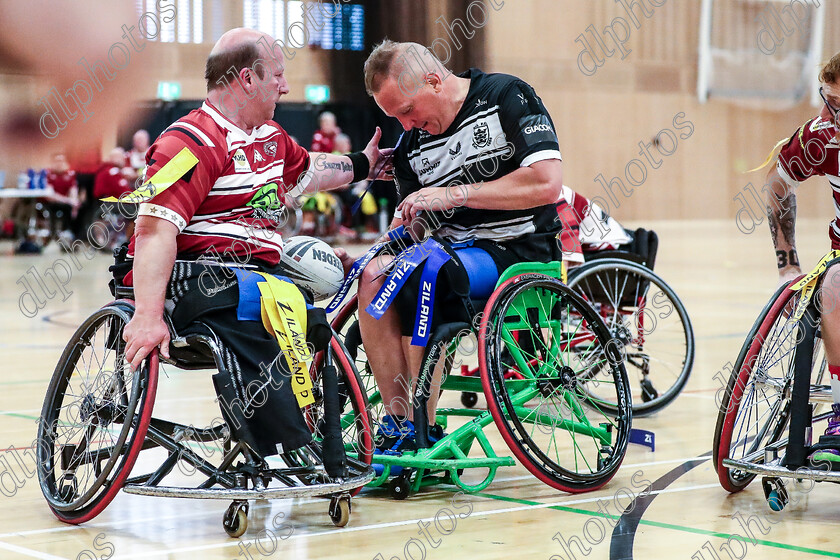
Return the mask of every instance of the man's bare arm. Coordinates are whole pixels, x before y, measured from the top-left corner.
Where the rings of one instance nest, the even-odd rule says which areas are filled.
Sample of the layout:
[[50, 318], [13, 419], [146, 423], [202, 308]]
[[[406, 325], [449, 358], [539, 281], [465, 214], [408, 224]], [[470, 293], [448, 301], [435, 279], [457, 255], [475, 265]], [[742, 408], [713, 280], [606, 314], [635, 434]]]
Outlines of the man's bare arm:
[[400, 204], [397, 209], [404, 221], [413, 221], [420, 211], [441, 211], [461, 206], [478, 209], [516, 210], [532, 208], [557, 202], [562, 194], [562, 163], [558, 160], [544, 160], [527, 167], [522, 167], [500, 178], [471, 185], [425, 188], [408, 195]]
[[149, 216], [138, 216], [135, 228], [135, 256], [133, 266], [133, 279], [136, 308], [135, 315], [124, 330], [123, 337], [127, 343], [126, 357], [134, 370], [155, 347], [160, 346], [162, 355], [168, 358], [169, 332], [163, 318], [165, 293], [173, 268], [177, 251], [177, 242], [178, 228], [169, 221]]
[[800, 265], [795, 243], [796, 199], [794, 188], [788, 185], [782, 178], [774, 166], [767, 176], [766, 184], [770, 187], [765, 196], [766, 208], [771, 235], [776, 252], [777, 264], [780, 278], [784, 280], [791, 279], [801, 274]]

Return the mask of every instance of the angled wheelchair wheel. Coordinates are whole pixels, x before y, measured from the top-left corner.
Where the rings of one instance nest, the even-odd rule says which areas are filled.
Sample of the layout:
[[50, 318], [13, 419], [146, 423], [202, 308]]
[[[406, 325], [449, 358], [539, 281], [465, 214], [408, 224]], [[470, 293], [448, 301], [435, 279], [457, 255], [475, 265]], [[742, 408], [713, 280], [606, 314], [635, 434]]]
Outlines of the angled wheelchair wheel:
[[[599, 259], [587, 263], [572, 271], [568, 285], [581, 293], [596, 310], [606, 324], [612, 338], [620, 342], [632, 391], [633, 413], [638, 416], [652, 414], [671, 403], [679, 394], [687, 382], [694, 362], [695, 348], [693, 329], [685, 308], [673, 290], [658, 276], [642, 265], [624, 259]], [[609, 404], [610, 395], [596, 391], [591, 395]], [[606, 373], [593, 371], [593, 375], [601, 377]]]
[[[609, 481], [620, 466], [628, 443], [632, 414], [628, 382], [619, 349], [612, 347], [607, 329], [593, 308], [575, 291], [555, 279], [540, 274], [522, 274], [507, 281], [494, 292], [485, 308], [479, 334], [479, 363], [483, 387], [490, 411], [499, 430], [512, 452], [529, 471], [546, 484], [566, 492], [581, 492], [597, 489]], [[594, 368], [601, 372], [596, 380], [590, 373]], [[604, 399], [593, 395], [608, 395]]]
[[[345, 451], [367, 465], [371, 463], [374, 448], [372, 422], [366, 392], [362, 381], [347, 350], [336, 335], [330, 342], [329, 352], [337, 372], [341, 412], [340, 421]], [[316, 396], [316, 402], [306, 410], [307, 418], [317, 441], [323, 438], [324, 422], [324, 399], [322, 377], [324, 356], [320, 354], [315, 357], [310, 371]]]
[[338, 311], [331, 324], [332, 328], [347, 350], [347, 354], [352, 362], [358, 374], [362, 387], [367, 399], [368, 410], [374, 426], [385, 413], [384, 408], [375, 379], [370, 368], [362, 342], [359, 325], [358, 304], [357, 296], [353, 295]]
[[[783, 448], [787, 441], [787, 429], [790, 419], [791, 394], [794, 374], [794, 357], [797, 344], [801, 338], [800, 326], [791, 316], [800, 298], [800, 293], [789, 290], [786, 285], [779, 289], [762, 311], [748, 335], [734, 366], [721, 400], [714, 436], [713, 459], [722, 487], [730, 492], [740, 491], [750, 483], [757, 475], [724, 466], [722, 460], [731, 459], [759, 464], [764, 462], [766, 447], [773, 445]], [[818, 334], [813, 343], [812, 372], [812, 383], [820, 383], [826, 366], [820, 338]]]
[[79, 327], [66, 347], [52, 377], [44, 402], [38, 432], [38, 475], [42, 491], [55, 515], [64, 522], [78, 524], [92, 519], [107, 506], [123, 486], [143, 445], [150, 420], [157, 385], [158, 365], [157, 351], [153, 352], [135, 372], [131, 372], [124, 356], [123, 329], [133, 314], [133, 305], [125, 302], [114, 302], [97, 311]]

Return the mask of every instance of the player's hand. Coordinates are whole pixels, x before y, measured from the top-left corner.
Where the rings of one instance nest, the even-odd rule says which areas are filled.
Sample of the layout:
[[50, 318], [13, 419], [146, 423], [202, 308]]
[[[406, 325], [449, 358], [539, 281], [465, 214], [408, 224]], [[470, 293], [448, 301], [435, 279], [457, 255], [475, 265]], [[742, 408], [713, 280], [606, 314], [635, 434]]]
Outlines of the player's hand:
[[376, 127], [375, 133], [363, 151], [369, 160], [370, 170], [367, 180], [384, 180], [389, 181], [393, 180], [393, 148], [386, 148], [380, 149], [378, 145], [381, 138], [381, 129]]
[[169, 330], [162, 317], [154, 317], [136, 313], [123, 331], [123, 340], [127, 343], [125, 359], [130, 363], [132, 371], [136, 370], [148, 354], [156, 347], [160, 347], [161, 355], [165, 358], [169, 359], [169, 349], [170, 335]]
[[402, 221], [410, 225], [417, 217], [420, 212], [443, 211], [462, 206], [465, 201], [455, 200], [460, 197], [461, 189], [452, 189], [447, 197], [447, 189], [438, 187], [426, 187], [410, 194], [403, 199], [397, 207], [397, 214], [401, 217]]
[[342, 264], [344, 271], [344, 276], [346, 277], [355, 261], [355, 259], [349, 255], [347, 251], [343, 248], [333, 248], [334, 253], [338, 257]]

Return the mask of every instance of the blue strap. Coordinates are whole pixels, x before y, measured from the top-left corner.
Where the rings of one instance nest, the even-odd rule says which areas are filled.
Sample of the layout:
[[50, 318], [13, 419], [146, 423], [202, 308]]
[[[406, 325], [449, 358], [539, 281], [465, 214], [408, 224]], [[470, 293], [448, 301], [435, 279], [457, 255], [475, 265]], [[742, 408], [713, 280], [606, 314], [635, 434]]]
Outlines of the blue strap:
[[373, 300], [365, 310], [377, 320], [381, 318], [395, 299], [397, 294], [413, 271], [432, 254], [438, 250], [443, 251], [442, 247], [434, 239], [430, 238], [421, 244], [410, 247], [398, 255], [394, 263], [394, 267], [387, 280], [380, 289]]
[[[347, 275], [344, 279], [337, 293], [326, 308], [326, 313], [331, 313], [337, 309], [346, 296], [352, 284], [382, 247], [389, 242], [385, 241], [376, 244], [372, 247], [361, 257], [355, 261]], [[402, 225], [387, 233], [389, 241], [406, 238], [408, 234]]]
[[629, 438], [629, 443], [637, 444], [649, 447], [651, 451], [655, 451], [655, 432], [635, 428], [631, 428]]
[[422, 273], [418, 298], [418, 305], [411, 345], [425, 347], [430, 336], [433, 308], [438, 273], [443, 265], [452, 257], [441, 248], [441, 250], [433, 252], [428, 259]]
[[370, 261], [386, 243], [382, 242], [374, 245], [361, 257], [355, 261], [347, 275], [344, 279], [338, 291], [326, 308], [326, 313], [331, 313], [337, 309], [346, 296], [352, 284], [361, 273]]
[[[257, 284], [266, 280], [263, 277], [251, 270], [236, 268], [232, 268], [237, 278], [237, 282], [239, 293], [239, 301], [237, 307], [237, 320], [244, 321], [257, 321], [262, 322], [261, 307], [261, 294]], [[292, 282], [287, 277], [274, 275], [279, 279], [286, 282]]]

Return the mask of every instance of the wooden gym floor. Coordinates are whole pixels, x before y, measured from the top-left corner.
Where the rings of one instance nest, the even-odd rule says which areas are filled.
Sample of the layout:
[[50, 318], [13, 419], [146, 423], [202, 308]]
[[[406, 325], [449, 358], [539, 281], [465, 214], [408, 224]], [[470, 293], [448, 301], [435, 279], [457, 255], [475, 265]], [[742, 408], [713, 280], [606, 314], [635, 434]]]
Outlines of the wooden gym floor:
[[[106, 286], [109, 258], [103, 255], [74, 270], [66, 302], [57, 295], [33, 318], [24, 317], [17, 305], [24, 288], [15, 282], [32, 266], [41, 272], [62, 255], [50, 248], [39, 257], [0, 256], [0, 435], [0, 483], [4, 484], [0, 512], [0, 558], [84, 559], [91, 558], [331, 558], [352, 559], [543, 558], [675, 558], [709, 560], [744, 557], [767, 559], [840, 557], [840, 489], [827, 483], [792, 491], [792, 504], [780, 513], [770, 512], [757, 481], [740, 494], [730, 495], [720, 487], [709, 460], [716, 414], [714, 395], [720, 384], [712, 377], [736, 356], [747, 330], [776, 285], [774, 260], [766, 224], [750, 235], [741, 234], [730, 221], [655, 222], [639, 224], [659, 232], [660, 247], [656, 270], [682, 298], [694, 325], [697, 347], [694, 371], [686, 389], [671, 406], [652, 417], [634, 420], [634, 427], [655, 431], [657, 451], [631, 444], [621, 470], [607, 486], [590, 494], [566, 495], [541, 484], [520, 466], [499, 470], [496, 480], [482, 493], [457, 497], [448, 486], [425, 490], [403, 502], [393, 501], [383, 490], [366, 490], [354, 500], [352, 518], [347, 528], [335, 529], [326, 514], [327, 500], [315, 499], [252, 503], [249, 530], [240, 540], [227, 538], [220, 523], [228, 502], [156, 498], [120, 494], [100, 516], [83, 526], [63, 525], [49, 512], [32, 472], [33, 464], [20, 452], [35, 439], [36, 423], [50, 375], [70, 334], [87, 315], [109, 300]], [[197, 425], [218, 415], [209, 378], [186, 373], [161, 379], [154, 415]], [[826, 220], [801, 220], [797, 237], [804, 267], [813, 266], [827, 248]], [[507, 451], [492, 424], [488, 430], [497, 452]], [[619, 515], [639, 493], [647, 493], [627, 515]], [[458, 394], [445, 394], [443, 404], [457, 405]]]

